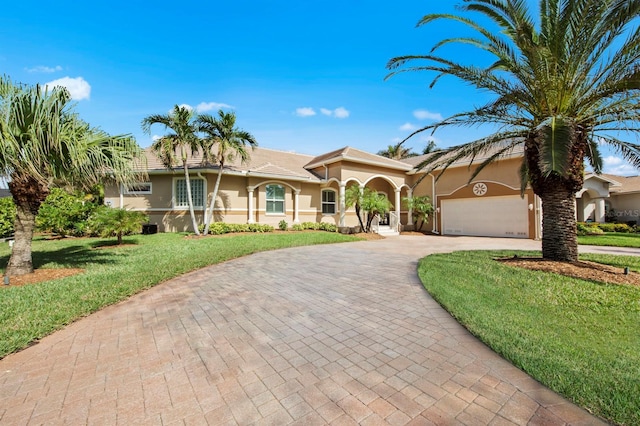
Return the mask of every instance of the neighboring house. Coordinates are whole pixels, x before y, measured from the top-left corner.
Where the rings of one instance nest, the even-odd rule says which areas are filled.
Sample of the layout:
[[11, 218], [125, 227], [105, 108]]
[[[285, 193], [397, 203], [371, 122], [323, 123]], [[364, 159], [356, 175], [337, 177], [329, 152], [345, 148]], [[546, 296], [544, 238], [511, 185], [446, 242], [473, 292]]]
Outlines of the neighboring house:
[[605, 222], [605, 218], [614, 219], [618, 222], [638, 224], [640, 220], [640, 176], [625, 177], [607, 174], [596, 175], [592, 174], [586, 174], [583, 189], [576, 195], [577, 209], [577, 221]]
[[[472, 169], [467, 162], [453, 164], [439, 179], [439, 171], [427, 174], [415, 168], [426, 156], [394, 160], [349, 147], [316, 156], [259, 148], [250, 152], [250, 160], [246, 165], [236, 161], [225, 165], [213, 220], [231, 223], [262, 223], [277, 226], [282, 219], [291, 224], [306, 222], [329, 222], [341, 226], [354, 226], [358, 223], [354, 208], [346, 209], [343, 202], [345, 189], [354, 184], [385, 194], [392, 203], [391, 224], [396, 217], [402, 229], [413, 229], [414, 219], [401, 200], [405, 197], [429, 195], [435, 207], [433, 218], [422, 229], [439, 234], [529, 238], [541, 238], [541, 202], [529, 188], [521, 198], [519, 172], [522, 152], [514, 152], [512, 156], [488, 166], [469, 184]], [[149, 215], [150, 223], [158, 225], [159, 231], [187, 231], [191, 229], [183, 171], [180, 167], [168, 171], [148, 148], [146, 153], [149, 181], [125, 187], [106, 187], [105, 200], [108, 205], [142, 211]], [[218, 170], [218, 165], [202, 165], [200, 159], [194, 158], [189, 161], [193, 199], [199, 223], [203, 222], [204, 207], [213, 190]], [[590, 206], [594, 198], [602, 195], [596, 188], [581, 192], [582, 199]], [[616, 188], [613, 179], [600, 177], [606, 181], [588, 178], [584, 185], [611, 185], [612, 191]]]

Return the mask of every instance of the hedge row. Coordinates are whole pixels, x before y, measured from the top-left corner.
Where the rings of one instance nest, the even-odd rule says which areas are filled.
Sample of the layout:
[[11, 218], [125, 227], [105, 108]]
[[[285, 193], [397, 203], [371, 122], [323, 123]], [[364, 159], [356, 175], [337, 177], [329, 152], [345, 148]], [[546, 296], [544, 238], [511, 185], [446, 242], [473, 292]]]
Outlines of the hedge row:
[[[229, 233], [254, 232], [260, 233], [267, 232], [274, 232], [274, 226], [263, 224], [233, 224], [221, 222], [213, 222], [209, 228], [209, 233], [213, 235], [219, 235]], [[304, 222], [299, 224], [294, 224], [290, 229], [294, 231], [313, 230], [319, 230], [331, 232], [336, 232], [337, 228], [336, 225], [326, 223]], [[279, 226], [280, 229], [288, 229], [286, 222], [281, 222]], [[200, 231], [204, 231], [204, 225], [200, 225]]]
[[625, 223], [611, 223], [581, 222], [577, 222], [577, 231], [578, 235], [588, 235], [601, 234], [607, 232], [632, 233], [640, 231], [637, 226], [631, 226]]

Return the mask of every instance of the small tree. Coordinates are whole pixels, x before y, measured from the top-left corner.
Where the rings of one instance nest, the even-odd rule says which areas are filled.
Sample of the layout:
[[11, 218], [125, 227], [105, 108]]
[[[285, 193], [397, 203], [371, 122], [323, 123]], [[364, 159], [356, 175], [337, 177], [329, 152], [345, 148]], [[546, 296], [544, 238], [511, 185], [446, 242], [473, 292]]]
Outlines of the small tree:
[[429, 196], [422, 196], [420, 197], [407, 197], [403, 198], [408, 210], [417, 218], [416, 223], [417, 224], [419, 220], [419, 226], [416, 227], [417, 231], [421, 230], [424, 225], [428, 220], [429, 216], [433, 215], [434, 208], [432, 204]]
[[104, 238], [116, 236], [118, 245], [123, 243], [122, 237], [129, 234], [141, 232], [143, 224], [148, 221], [148, 217], [141, 212], [127, 210], [120, 208], [112, 208], [107, 206], [103, 206], [97, 210], [91, 218], [91, 226], [97, 234]]
[[376, 215], [383, 215], [389, 212], [391, 208], [391, 203], [384, 194], [380, 194], [373, 190], [365, 187], [362, 194], [361, 205], [362, 210], [367, 211], [367, 220], [365, 232], [371, 232], [371, 223]]
[[352, 185], [346, 189], [345, 194], [345, 208], [347, 209], [353, 206], [355, 207], [356, 214], [361, 228], [364, 232], [365, 227], [362, 221], [361, 213], [361, 209], [362, 197], [363, 193], [361, 189], [358, 185]]

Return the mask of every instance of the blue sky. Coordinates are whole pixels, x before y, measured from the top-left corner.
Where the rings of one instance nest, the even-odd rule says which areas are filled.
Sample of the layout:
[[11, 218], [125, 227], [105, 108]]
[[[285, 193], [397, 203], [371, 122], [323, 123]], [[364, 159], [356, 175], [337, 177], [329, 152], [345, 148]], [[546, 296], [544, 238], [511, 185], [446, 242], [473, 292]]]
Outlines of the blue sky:
[[[454, 33], [449, 22], [416, 29], [415, 24], [426, 13], [453, 12], [456, 1], [407, 0], [401, 3], [385, 1], [238, 0], [230, 2], [184, 0], [180, 2], [130, 0], [103, 2], [22, 0], [5, 5], [0, 21], [0, 69], [14, 80], [30, 84], [58, 82], [70, 88], [77, 102], [77, 110], [86, 121], [113, 134], [133, 134], [142, 147], [150, 145], [153, 136], [164, 133], [162, 126], [152, 128], [152, 136], [143, 134], [139, 123], [146, 115], [167, 113], [175, 104], [187, 104], [202, 112], [215, 113], [219, 107], [235, 111], [239, 127], [252, 133], [263, 147], [316, 155], [348, 145], [374, 153], [406, 137], [414, 128], [484, 103], [489, 97], [449, 77], [430, 89], [432, 74], [407, 73], [385, 81], [387, 60], [397, 55], [427, 53], [434, 42]], [[435, 142], [442, 148], [476, 139], [481, 134], [475, 129], [452, 129], [435, 134]], [[638, 174], [636, 170], [607, 153], [607, 173]], [[407, 145], [419, 151], [426, 143], [428, 134], [411, 139]], [[476, 61], [471, 50], [451, 51], [452, 55]]]

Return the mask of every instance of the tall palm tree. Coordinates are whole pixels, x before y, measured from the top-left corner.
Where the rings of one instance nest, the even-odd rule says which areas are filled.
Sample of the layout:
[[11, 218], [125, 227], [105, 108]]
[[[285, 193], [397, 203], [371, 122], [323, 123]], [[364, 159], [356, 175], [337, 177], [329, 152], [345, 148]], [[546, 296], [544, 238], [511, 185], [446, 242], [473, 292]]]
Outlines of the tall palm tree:
[[236, 120], [236, 115], [232, 112], [226, 113], [219, 109], [217, 118], [207, 114], [201, 114], [198, 119], [199, 130], [205, 134], [205, 157], [216, 162], [219, 167], [216, 181], [205, 219], [205, 225], [204, 234], [207, 234], [212, 220], [215, 203], [224, 169], [225, 163], [239, 157], [242, 163], [245, 163], [250, 157], [247, 147], [253, 149], [257, 146], [257, 142], [253, 135], [246, 131], [239, 129], [235, 126]]
[[9, 180], [9, 188], [16, 206], [14, 237], [15, 241], [6, 271], [8, 276], [21, 275], [33, 272], [31, 243], [35, 224], [35, 216], [53, 186], [69, 186], [81, 189], [89, 189], [96, 184], [110, 180], [123, 183], [129, 183], [141, 177], [134, 171], [143, 153], [131, 136], [111, 136], [100, 130], [89, 126], [74, 113], [68, 91], [60, 86], [49, 91], [39, 86], [16, 85], [7, 77], [0, 77], [0, 176]]
[[[436, 73], [432, 86], [443, 76], [450, 75], [496, 96], [489, 104], [450, 117], [410, 134], [447, 126], [472, 126], [487, 123], [497, 124], [499, 130], [489, 136], [435, 153], [421, 166], [429, 171], [439, 168], [443, 170], [455, 162], [467, 158], [471, 162], [481, 154], [488, 155], [487, 160], [479, 163], [470, 181], [487, 165], [508, 155], [516, 148], [524, 148], [521, 176], [522, 191], [529, 185], [542, 200], [543, 210], [542, 254], [544, 258], [572, 261], [577, 259], [575, 211], [575, 194], [583, 185], [585, 159], [598, 174], [602, 165], [598, 144], [606, 144], [635, 166], [640, 166], [640, 145], [623, 140], [639, 132], [640, 104], [640, 29], [633, 27], [640, 14], [640, 0], [540, 0], [537, 18], [533, 18], [525, 0], [467, 0], [459, 7], [460, 15], [442, 14], [427, 14], [417, 25], [422, 26], [441, 19], [458, 22], [472, 29], [476, 35], [446, 38], [436, 43], [430, 54], [392, 58], [388, 65], [392, 75], [407, 71], [432, 71]], [[456, 43], [468, 44], [492, 55], [495, 61], [486, 68], [458, 63], [435, 54], [440, 47]], [[483, 26], [464, 13], [494, 24], [496, 28]]]
[[202, 141], [198, 136], [198, 129], [195, 115], [191, 109], [185, 106], [175, 105], [172, 111], [166, 115], [156, 114], [144, 118], [142, 122], [142, 128], [145, 133], [150, 134], [152, 125], [157, 124], [164, 125], [165, 129], [171, 129], [170, 133], [161, 137], [153, 143], [151, 147], [167, 169], [172, 169], [178, 164], [183, 168], [185, 179], [187, 200], [194, 233], [200, 235], [194, 209], [188, 163], [190, 157], [197, 154], [202, 149]]

